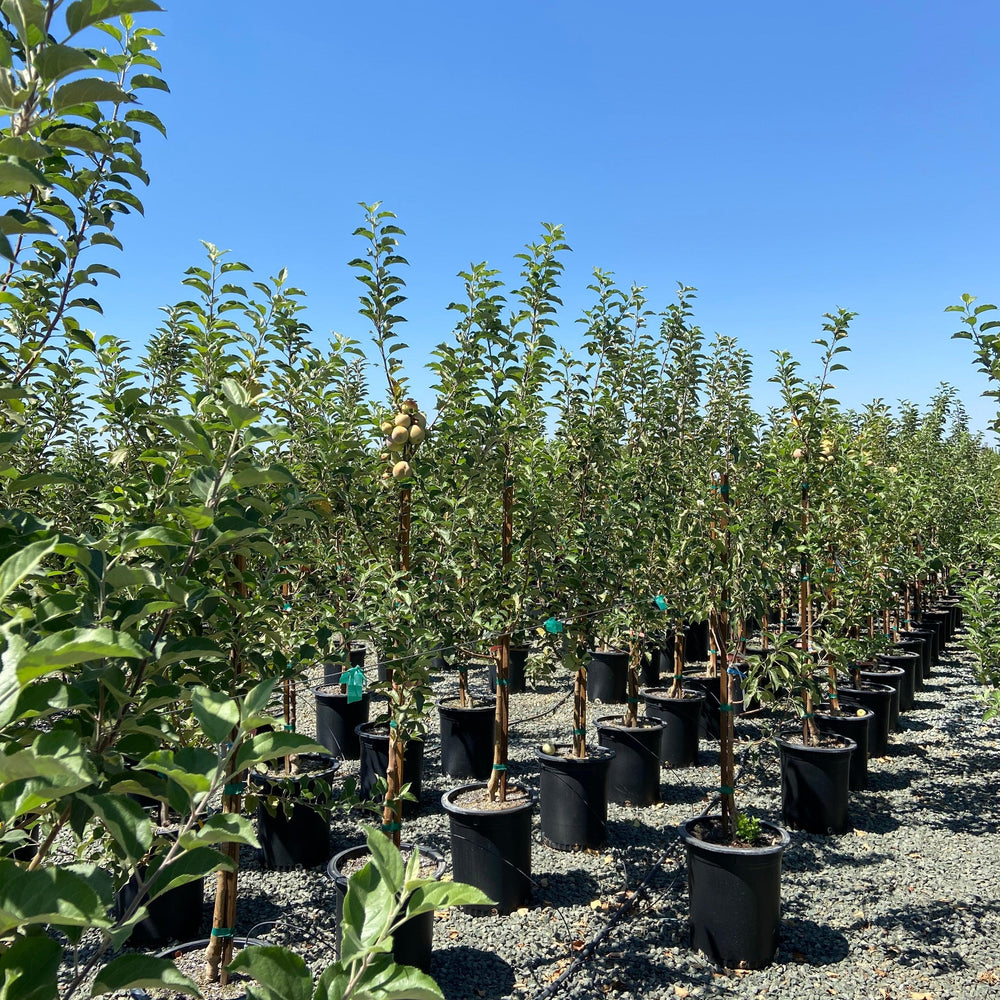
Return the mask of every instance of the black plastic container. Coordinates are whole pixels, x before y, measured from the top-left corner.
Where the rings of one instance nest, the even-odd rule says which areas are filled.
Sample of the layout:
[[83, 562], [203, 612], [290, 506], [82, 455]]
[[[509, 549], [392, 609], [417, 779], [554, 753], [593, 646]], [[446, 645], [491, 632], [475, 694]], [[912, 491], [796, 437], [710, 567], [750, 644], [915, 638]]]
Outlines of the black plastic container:
[[915, 686], [915, 679], [917, 672], [922, 670], [919, 654], [915, 652], [896, 650], [890, 652], [878, 654], [876, 658], [877, 663], [899, 668], [904, 672], [899, 682], [899, 711], [904, 712], [912, 710], [914, 702]]
[[[849, 774], [849, 790], [854, 791], [867, 789], [867, 763], [869, 755], [868, 749], [870, 728], [875, 719], [874, 712], [854, 702], [840, 698], [841, 715], [830, 714], [828, 706], [816, 713], [815, 719], [820, 732], [838, 734], [856, 742], [857, 748], [851, 756]], [[862, 711], [864, 715], [858, 715], [857, 711]]]
[[[149, 915], [137, 924], [125, 944], [130, 947], [147, 948], [164, 945], [172, 941], [189, 941], [200, 933], [203, 917], [204, 877], [178, 886], [151, 901], [145, 903]], [[119, 918], [125, 914], [134, 901], [140, 885], [141, 872], [134, 875], [116, 894], [116, 912]]]
[[701, 622], [685, 624], [685, 663], [699, 663], [707, 661], [709, 657], [709, 625], [707, 620]]
[[699, 725], [705, 697], [701, 692], [687, 692], [683, 698], [669, 698], [667, 688], [642, 691], [647, 716], [665, 724], [661, 734], [660, 758], [661, 765], [676, 768], [696, 765], [698, 761], [699, 739]]
[[273, 816], [262, 801], [258, 802], [256, 816], [258, 833], [265, 867], [279, 869], [315, 867], [326, 863], [330, 856], [330, 817], [321, 807], [315, 808], [306, 801], [295, 801], [304, 796], [315, 795], [329, 802], [332, 797], [328, 787], [339, 769], [339, 762], [333, 758], [316, 755], [299, 755], [298, 762], [307, 769], [304, 773], [288, 776], [250, 772], [250, 781], [258, 795], [286, 797], [292, 802], [290, 812], [286, 812], [280, 801]]
[[[540, 768], [539, 801], [542, 840], [550, 846], [560, 850], [597, 849], [604, 847], [607, 837], [607, 798], [608, 776], [615, 752], [605, 747], [590, 745], [587, 749], [587, 757], [581, 758], [537, 751]], [[557, 747], [559, 751], [570, 752], [569, 748]]]
[[848, 810], [850, 759], [856, 748], [854, 741], [844, 737], [837, 737], [843, 744], [837, 747], [806, 746], [783, 736], [775, 739], [780, 751], [781, 769], [782, 821], [790, 828], [818, 834], [838, 834], [846, 832], [850, 827]]
[[870, 667], [860, 670], [860, 676], [863, 682], [887, 685], [893, 689], [894, 695], [891, 700], [889, 710], [889, 733], [895, 733], [899, 731], [900, 696], [900, 689], [905, 672], [901, 667], [886, 666], [880, 670]]
[[[324, 662], [324, 685], [340, 684], [340, 678], [344, 668], [343, 652], [336, 659], [331, 659]], [[364, 642], [351, 642], [349, 653], [349, 666], [364, 668], [367, 648]]]
[[587, 700], [607, 704], [624, 704], [626, 699], [627, 675], [629, 654], [625, 651], [618, 650], [590, 651], [590, 660], [587, 666]]
[[[387, 774], [389, 755], [389, 728], [387, 724], [370, 722], [359, 725], [356, 730], [361, 745], [358, 795], [363, 800], [370, 799], [376, 782]], [[403, 784], [409, 784], [416, 801], [403, 801], [402, 812], [404, 817], [411, 816], [418, 812], [423, 773], [423, 758], [424, 744], [422, 740], [411, 739], [406, 742], [403, 759]]]
[[929, 637], [925, 634], [919, 636], [912, 632], [898, 632], [899, 637], [893, 645], [892, 650], [906, 651], [916, 653], [918, 657], [918, 662], [914, 672], [913, 684], [915, 692], [923, 689], [925, 672], [929, 674], [930, 662], [930, 648]]
[[691, 946], [722, 967], [760, 969], [772, 963], [778, 947], [780, 923], [780, 891], [782, 856], [791, 841], [787, 831], [766, 823], [760, 824], [765, 831], [778, 836], [778, 843], [764, 847], [732, 847], [709, 843], [694, 836], [699, 826], [719, 817], [700, 817], [681, 824], [680, 835], [686, 847]]
[[660, 749], [663, 724], [658, 720], [639, 718], [636, 727], [624, 726], [621, 716], [609, 716], [596, 719], [599, 745], [615, 750], [615, 755], [609, 770], [607, 798], [609, 802], [637, 806], [647, 806], [660, 801]]
[[925, 629], [918, 626], [910, 629], [900, 631], [900, 636], [905, 639], [923, 640], [921, 682], [928, 680], [932, 675], [932, 670], [939, 660], [936, 655], [937, 643], [937, 630], [930, 628]]
[[463, 794], [486, 787], [484, 781], [459, 786], [443, 794], [441, 800], [442, 807], [449, 816], [453, 877], [457, 881], [474, 885], [497, 903], [495, 907], [473, 905], [464, 908], [473, 913], [495, 912], [506, 914], [527, 905], [531, 896], [531, 827], [536, 798], [529, 790], [508, 783], [508, 791], [517, 790], [524, 795], [523, 800], [497, 808], [471, 808], [457, 801]]
[[[425, 912], [411, 918], [403, 923], [396, 931], [393, 937], [392, 955], [396, 964], [414, 966], [425, 973], [429, 972], [432, 955], [434, 912]], [[336, 900], [335, 955], [339, 959], [341, 934], [340, 930], [343, 914], [343, 904], [347, 892], [348, 878], [343, 872], [343, 868], [350, 861], [369, 856], [366, 844], [343, 850], [330, 859], [327, 868], [328, 875], [334, 883]], [[440, 878], [445, 872], [445, 858], [437, 851], [421, 845], [416, 848], [422, 855], [433, 859], [436, 864], [436, 878]], [[401, 850], [414, 850], [412, 845], [403, 844]]]
[[840, 686], [838, 690], [839, 695], [871, 711], [873, 717], [869, 720], [868, 741], [868, 758], [885, 756], [888, 752], [892, 701], [894, 697], [894, 689], [889, 685], [863, 682], [862, 687]]
[[496, 707], [495, 700], [464, 708], [459, 706], [456, 698], [439, 704], [441, 762], [442, 772], [449, 777], [485, 780], [490, 776], [493, 762], [494, 723]]
[[360, 743], [356, 730], [358, 726], [369, 721], [370, 711], [370, 691], [363, 691], [360, 701], [350, 702], [347, 694], [338, 684], [312, 690], [315, 700], [317, 741], [329, 750], [333, 756], [348, 760], [358, 760], [360, 756]]
[[[508, 692], [512, 694], [524, 692], [527, 688], [526, 673], [528, 659], [530, 652], [529, 647], [510, 647], [508, 661]], [[489, 684], [491, 690], [496, 690], [496, 658], [491, 656], [488, 664]]]

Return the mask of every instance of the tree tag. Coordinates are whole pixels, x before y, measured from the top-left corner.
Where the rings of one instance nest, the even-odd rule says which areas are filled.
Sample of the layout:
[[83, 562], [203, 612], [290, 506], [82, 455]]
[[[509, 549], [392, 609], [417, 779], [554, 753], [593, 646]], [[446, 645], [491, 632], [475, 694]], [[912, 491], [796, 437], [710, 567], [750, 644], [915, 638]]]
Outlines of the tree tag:
[[358, 666], [353, 666], [341, 674], [340, 682], [347, 685], [347, 700], [348, 704], [357, 702], [361, 700], [363, 695], [364, 679], [364, 672], [362, 668]]
[[545, 631], [551, 634], [556, 634], [564, 632], [564, 626], [561, 621], [554, 617], [551, 617], [544, 622]]

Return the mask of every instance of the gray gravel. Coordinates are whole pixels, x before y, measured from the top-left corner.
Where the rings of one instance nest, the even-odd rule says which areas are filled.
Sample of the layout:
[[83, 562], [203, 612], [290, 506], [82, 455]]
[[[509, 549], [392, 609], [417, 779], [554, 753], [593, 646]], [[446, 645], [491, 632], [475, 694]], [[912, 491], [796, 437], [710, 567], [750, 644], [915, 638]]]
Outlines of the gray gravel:
[[[609, 807], [609, 847], [600, 853], [559, 852], [540, 844], [537, 813], [532, 863], [535, 888], [530, 907], [506, 917], [472, 917], [456, 910], [436, 918], [433, 973], [449, 1000], [539, 996], [570, 970], [554, 997], [781, 997], [794, 1000], [831, 996], [888, 1000], [974, 1000], [994, 996], [1000, 980], [1000, 897], [996, 888], [1000, 846], [991, 794], [1000, 776], [1000, 730], [983, 724], [966, 652], [952, 649], [900, 724], [887, 757], [869, 762], [869, 790], [851, 794], [852, 831], [836, 838], [793, 833], [784, 869], [782, 942], [774, 965], [762, 971], [727, 974], [687, 948], [686, 879], [676, 826], [705, 809], [718, 782], [718, 743], [703, 742], [699, 767], [662, 773], [662, 804], [651, 808]], [[292, 946], [319, 970], [333, 958], [333, 889], [322, 870], [278, 872], [262, 871], [256, 851], [245, 851], [240, 887], [239, 930]], [[512, 697], [511, 774], [537, 788], [536, 748], [543, 740], [566, 741], [571, 731], [570, 679], [558, 677]], [[738, 735], [747, 749], [738, 794], [739, 807], [772, 822], [780, 818], [778, 755], [754, 721], [738, 720]], [[434, 712], [427, 743], [421, 811], [404, 825], [404, 837], [449, 852], [448, 822], [439, 805], [441, 792], [458, 783], [440, 775]], [[358, 815], [338, 814], [333, 821], [331, 853], [360, 840]], [[603, 931], [626, 900], [632, 907], [600, 941], [589, 960], [574, 962], [588, 942]], [[300, 694], [300, 731], [310, 731], [308, 693]], [[452, 677], [438, 680], [441, 694], [453, 691]], [[592, 705], [591, 719], [608, 712]], [[343, 773], [353, 773], [358, 765], [347, 762]]]

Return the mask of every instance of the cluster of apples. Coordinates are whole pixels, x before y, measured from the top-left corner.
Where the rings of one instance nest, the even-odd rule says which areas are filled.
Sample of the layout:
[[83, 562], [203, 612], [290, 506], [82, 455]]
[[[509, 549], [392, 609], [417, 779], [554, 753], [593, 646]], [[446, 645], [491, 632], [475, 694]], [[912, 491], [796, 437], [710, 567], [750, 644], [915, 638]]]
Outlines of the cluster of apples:
[[[393, 417], [382, 422], [381, 429], [385, 435], [384, 450], [381, 456], [382, 460], [388, 463], [392, 463], [391, 476], [399, 481], [409, 478], [413, 472], [411, 461], [416, 448], [426, 439], [426, 419], [415, 400], [407, 399], [401, 405], [399, 411]], [[385, 472], [383, 479], [389, 478], [390, 472]]]
[[[826, 438], [822, 440], [820, 448], [820, 461], [829, 463], [833, 461], [837, 450], [837, 445], [835, 441]], [[800, 447], [795, 449], [792, 454], [794, 459], [804, 459], [807, 455], [806, 449]]]

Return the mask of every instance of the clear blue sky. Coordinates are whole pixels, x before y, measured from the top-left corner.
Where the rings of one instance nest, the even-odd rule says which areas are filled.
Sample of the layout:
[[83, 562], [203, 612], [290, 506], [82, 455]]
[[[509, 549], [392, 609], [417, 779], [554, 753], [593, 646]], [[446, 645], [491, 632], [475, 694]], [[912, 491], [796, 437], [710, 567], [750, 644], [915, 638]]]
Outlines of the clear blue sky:
[[985, 301], [1000, 297], [996, 232], [1000, 226], [1000, 73], [1000, 8], [994, 0], [712, 3], [509, 0], [499, 3], [385, 1], [375, 4], [289, 0], [163, 0], [167, 14], [140, 16], [165, 31], [158, 50], [172, 94], [144, 93], [168, 126], [168, 140], [151, 133], [143, 150], [152, 185], [144, 194], [147, 216], [121, 225], [123, 281], [105, 284], [95, 330], [143, 339], [159, 322], [158, 306], [184, 297], [179, 277], [201, 255], [200, 238], [214, 242], [265, 275], [287, 265], [291, 281], [309, 293], [308, 321], [320, 339], [331, 330], [366, 337], [347, 261], [361, 250], [350, 233], [363, 220], [357, 202], [381, 200], [409, 233], [401, 251], [409, 258], [406, 336], [416, 368], [454, 326], [446, 305], [462, 294], [456, 272], [483, 259], [516, 279], [515, 253], [539, 234], [541, 221], [564, 224], [571, 247], [563, 284], [562, 337], [573, 343], [593, 266], [613, 271], [622, 284], [640, 283], [657, 310], [671, 301], [678, 281], [699, 287], [696, 319], [705, 331], [734, 335], [755, 356], [761, 406], [770, 398], [771, 348], [790, 349], [812, 374], [822, 314], [841, 306], [858, 312], [838, 396], [848, 406], [876, 397], [924, 402], [942, 379], [958, 385], [977, 427], [993, 412], [967, 343], [948, 339], [959, 324], [942, 310], [967, 290]]

